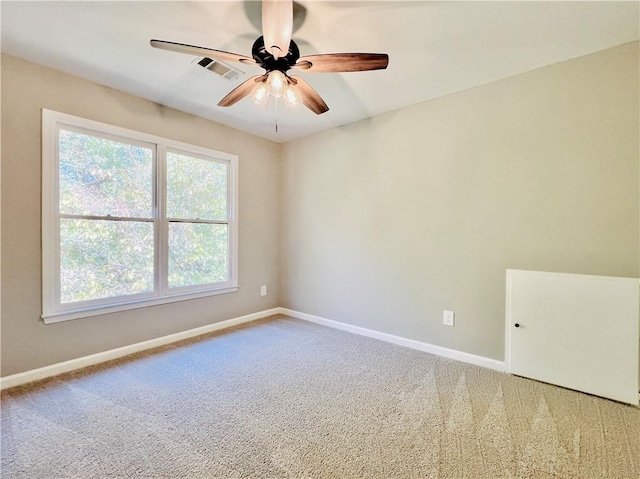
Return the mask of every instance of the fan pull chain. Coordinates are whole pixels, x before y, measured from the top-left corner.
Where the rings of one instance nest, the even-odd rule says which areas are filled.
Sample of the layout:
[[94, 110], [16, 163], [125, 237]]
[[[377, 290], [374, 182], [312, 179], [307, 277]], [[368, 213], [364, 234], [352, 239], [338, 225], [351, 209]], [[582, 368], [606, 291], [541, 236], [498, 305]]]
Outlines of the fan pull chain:
[[275, 98], [275, 131], [277, 134], [278, 130], [278, 98]]

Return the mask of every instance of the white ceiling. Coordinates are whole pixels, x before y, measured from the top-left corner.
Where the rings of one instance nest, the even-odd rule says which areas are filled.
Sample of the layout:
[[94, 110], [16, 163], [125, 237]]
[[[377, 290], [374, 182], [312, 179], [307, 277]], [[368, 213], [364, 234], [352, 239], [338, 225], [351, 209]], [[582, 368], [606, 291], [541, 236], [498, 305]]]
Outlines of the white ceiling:
[[294, 37], [303, 55], [336, 52], [389, 53], [390, 60], [388, 70], [352, 73], [299, 73], [317, 90], [331, 109], [320, 117], [303, 107], [288, 110], [278, 104], [278, 133], [274, 127], [276, 112], [274, 101], [265, 109], [246, 99], [229, 108], [216, 107], [217, 102], [244, 79], [261, 72], [260, 68], [237, 64], [246, 74], [232, 82], [195, 65], [191, 56], [151, 48], [148, 40], [155, 38], [251, 55], [252, 42], [260, 35], [260, 3], [239, 0], [198, 2], [1, 2], [2, 51], [50, 67], [281, 143], [454, 92], [639, 39], [639, 2], [493, 2], [299, 1], [294, 10]]

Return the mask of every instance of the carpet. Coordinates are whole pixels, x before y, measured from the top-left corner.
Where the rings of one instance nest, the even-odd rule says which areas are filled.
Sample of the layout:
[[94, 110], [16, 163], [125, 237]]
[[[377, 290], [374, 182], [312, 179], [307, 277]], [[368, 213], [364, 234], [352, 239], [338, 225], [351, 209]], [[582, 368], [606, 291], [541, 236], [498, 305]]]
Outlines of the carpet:
[[3, 392], [1, 402], [1, 478], [521, 478], [640, 478], [640, 409], [596, 397], [466, 364], [283, 316], [276, 316]]

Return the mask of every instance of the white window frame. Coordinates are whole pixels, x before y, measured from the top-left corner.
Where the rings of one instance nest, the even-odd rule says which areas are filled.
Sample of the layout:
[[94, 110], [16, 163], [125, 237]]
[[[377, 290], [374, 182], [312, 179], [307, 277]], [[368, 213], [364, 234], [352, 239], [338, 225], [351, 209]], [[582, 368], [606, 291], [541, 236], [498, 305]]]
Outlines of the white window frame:
[[[192, 145], [51, 110], [42, 109], [42, 317], [45, 324], [133, 309], [233, 292], [239, 290], [238, 279], [238, 156]], [[59, 132], [61, 128], [151, 148], [153, 153], [153, 166], [154, 182], [152, 219], [143, 219], [154, 223], [154, 291], [131, 295], [97, 299], [64, 304], [60, 303], [60, 218], [66, 216], [59, 213]], [[229, 275], [225, 282], [168, 288], [168, 238], [169, 220], [166, 216], [166, 156], [168, 151], [228, 165], [228, 186], [227, 191], [228, 221], [200, 221], [208, 223], [228, 223], [229, 245], [228, 257]]]

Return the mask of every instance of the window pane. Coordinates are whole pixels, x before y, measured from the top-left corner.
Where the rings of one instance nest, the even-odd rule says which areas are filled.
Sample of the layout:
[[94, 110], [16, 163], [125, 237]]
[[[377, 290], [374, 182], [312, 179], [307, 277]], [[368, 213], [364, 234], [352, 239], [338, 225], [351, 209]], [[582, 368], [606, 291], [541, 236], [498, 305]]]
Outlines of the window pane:
[[61, 219], [60, 230], [60, 273], [61, 303], [71, 302], [127, 295], [153, 291], [154, 287], [154, 237], [153, 222], [132, 222], [74, 219]]
[[167, 157], [167, 217], [172, 218], [220, 220], [227, 221], [227, 164], [195, 158], [174, 153], [168, 152]]
[[60, 213], [64, 214], [152, 218], [153, 205], [152, 201], [153, 153], [151, 149], [96, 137], [67, 130], [59, 130]]
[[169, 287], [189, 286], [227, 281], [228, 277], [228, 225], [221, 224], [170, 223], [169, 228]]

